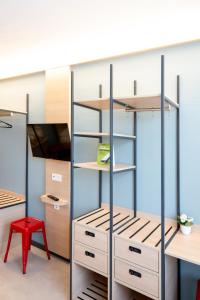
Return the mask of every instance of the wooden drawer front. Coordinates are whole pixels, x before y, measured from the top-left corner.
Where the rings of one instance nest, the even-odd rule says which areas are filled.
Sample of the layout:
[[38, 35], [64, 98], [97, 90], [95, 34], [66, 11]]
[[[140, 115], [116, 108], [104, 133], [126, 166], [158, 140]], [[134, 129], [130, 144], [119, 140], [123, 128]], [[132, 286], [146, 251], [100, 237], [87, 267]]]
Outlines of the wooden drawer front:
[[128, 241], [130, 240], [125, 240], [115, 237], [115, 256], [120, 258], [125, 259], [133, 263], [135, 263], [148, 269], [152, 270], [156, 272], [159, 272], [159, 252], [155, 249], [148, 247], [143, 246], [143, 245], [136, 243]]
[[100, 252], [100, 251], [92, 249], [83, 245], [76, 243], [74, 245], [74, 258], [76, 261], [89, 267], [89, 269], [90, 269], [101, 272], [107, 275], [108, 263], [107, 255]]
[[82, 225], [76, 224], [75, 225], [75, 240], [79, 242], [83, 243], [87, 245], [98, 249], [102, 251], [107, 252], [108, 250], [108, 243], [107, 234], [97, 231], [93, 229], [88, 228]]
[[139, 289], [141, 293], [143, 292], [151, 295], [155, 297], [159, 297], [159, 278], [157, 274], [153, 272], [145, 270], [135, 265], [126, 263], [119, 260], [115, 259], [115, 276], [116, 280], [120, 280], [122, 282], [127, 283], [125, 284], [131, 287], [129, 288], [134, 288]]

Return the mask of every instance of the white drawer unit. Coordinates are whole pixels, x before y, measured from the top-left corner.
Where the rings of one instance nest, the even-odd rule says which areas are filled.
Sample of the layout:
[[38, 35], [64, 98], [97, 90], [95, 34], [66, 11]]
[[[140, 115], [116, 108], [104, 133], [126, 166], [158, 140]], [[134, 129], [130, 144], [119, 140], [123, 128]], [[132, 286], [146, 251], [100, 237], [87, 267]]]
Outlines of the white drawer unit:
[[108, 273], [108, 258], [107, 254], [93, 248], [91, 248], [79, 243], [75, 243], [74, 248], [74, 260], [82, 265], [83, 265], [89, 268], [90, 269], [105, 275], [106, 277]]
[[[74, 258], [77, 263], [83, 265], [89, 269], [106, 276], [108, 275], [108, 259], [109, 245], [108, 241], [109, 237], [110, 213], [109, 208], [103, 207], [92, 212], [79, 218], [74, 221]], [[117, 228], [123, 225], [125, 221], [129, 220], [132, 217], [129, 213], [116, 210], [115, 209], [113, 219], [114, 227]]]
[[136, 266], [138, 265], [129, 264], [123, 261], [115, 259], [114, 267], [114, 271], [116, 280], [122, 282], [126, 285], [146, 294], [150, 296], [157, 297], [159, 297], [159, 277], [157, 273], [149, 271], [143, 268]]
[[[74, 239], [75, 241], [108, 253], [109, 248], [108, 243], [109, 235], [110, 213], [108, 208], [101, 208], [79, 218], [74, 221]], [[113, 219], [114, 228], [118, 228], [119, 226], [123, 225], [125, 221], [129, 220], [132, 216], [127, 212], [120, 211], [118, 210], [114, 210], [114, 214]]]
[[98, 249], [103, 251], [108, 252], [108, 235], [105, 233], [99, 231], [92, 228], [88, 228], [87, 226], [80, 224], [76, 223], [75, 226], [75, 241], [77, 241], [83, 243], [87, 245]]
[[[114, 298], [108, 300], [135, 299], [148, 299], [161, 300], [161, 249], [161, 229], [160, 218], [143, 213], [138, 213], [136, 218], [131, 210], [122, 208], [114, 207], [113, 216], [113, 270]], [[105, 206], [87, 214], [73, 221], [73, 237], [74, 241], [73, 248], [73, 258], [77, 269], [81, 266], [90, 272], [102, 275], [106, 278], [109, 278], [109, 251], [110, 213], [108, 207]], [[175, 288], [176, 280], [173, 274], [176, 274], [176, 261], [166, 260], [166, 286], [170, 284], [172, 292]], [[167, 219], [165, 229], [165, 240], [167, 242], [176, 230], [176, 223], [172, 220]], [[166, 291], [166, 300], [175, 300], [177, 294], [170, 292]], [[80, 298], [87, 299], [86, 295]]]
[[118, 237], [115, 237], [114, 247], [115, 255], [115, 256], [137, 264], [155, 272], [159, 272], [159, 253], [158, 249], [153, 249], [155, 248], [148, 247], [136, 242], [127, 240], [124, 240]]
[[[161, 288], [160, 284], [161, 280], [161, 274], [160, 270], [161, 264], [161, 253], [160, 249], [161, 245], [161, 224], [159, 218], [145, 214], [138, 214], [138, 216], [130, 220], [118, 230], [114, 234], [114, 277], [116, 281], [153, 299], [161, 300]], [[176, 223], [172, 220], [167, 219], [165, 226], [165, 242], [167, 242], [176, 230]], [[171, 269], [175, 270], [174, 266], [176, 262], [168, 261], [166, 263], [166, 269], [170, 270]], [[171, 271], [167, 271], [166, 275], [167, 281]], [[165, 298], [168, 300], [176, 299], [171, 297]]]

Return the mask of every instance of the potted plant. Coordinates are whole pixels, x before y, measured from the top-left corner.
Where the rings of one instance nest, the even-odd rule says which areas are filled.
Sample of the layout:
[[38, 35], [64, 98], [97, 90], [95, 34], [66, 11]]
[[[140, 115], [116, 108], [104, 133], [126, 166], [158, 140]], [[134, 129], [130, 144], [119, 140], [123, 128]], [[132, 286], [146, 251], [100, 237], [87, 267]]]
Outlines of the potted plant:
[[193, 218], [189, 217], [185, 214], [181, 214], [177, 219], [179, 224], [180, 224], [180, 228], [181, 232], [185, 235], [189, 235], [191, 232], [191, 228], [193, 224]]

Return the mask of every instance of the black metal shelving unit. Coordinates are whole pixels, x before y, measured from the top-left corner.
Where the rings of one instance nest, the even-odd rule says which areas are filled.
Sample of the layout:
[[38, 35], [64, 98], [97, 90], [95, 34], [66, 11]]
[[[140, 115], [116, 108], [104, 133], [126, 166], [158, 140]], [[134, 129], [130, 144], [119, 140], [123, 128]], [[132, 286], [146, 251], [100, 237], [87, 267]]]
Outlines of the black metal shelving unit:
[[[176, 178], [177, 188], [176, 195], [177, 209], [176, 213], [180, 215], [180, 112], [179, 108], [180, 102], [180, 77], [177, 75], [177, 103], [165, 96], [165, 67], [164, 54], [161, 57], [161, 82], [160, 105], [159, 109], [145, 109], [145, 111], [149, 111], [156, 110], [160, 111], [161, 119], [161, 200], [161, 290], [162, 292], [161, 299], [165, 300], [165, 249], [173, 238], [177, 231], [173, 235], [167, 243], [165, 243], [165, 117], [166, 103], [176, 109], [176, 134], [177, 132], [176, 155], [177, 164], [176, 169]], [[113, 93], [113, 66], [111, 63], [110, 68], [109, 84], [110, 88], [109, 101], [109, 131], [110, 153], [109, 181], [110, 185], [110, 197], [109, 201], [110, 211], [109, 250], [109, 255], [110, 259], [109, 264], [109, 299], [112, 299], [113, 268], [112, 263], [113, 244], [112, 240], [113, 234], [113, 209], [114, 205], [113, 192], [114, 187], [113, 186], [114, 174], [126, 171], [130, 171], [133, 172], [133, 184], [134, 188], [133, 195], [133, 203], [134, 217], [137, 217], [137, 168], [124, 170], [118, 172], [114, 172], [113, 161], [113, 150], [114, 138], [115, 138], [113, 126], [114, 120], [114, 105], [118, 105], [126, 111], [132, 111], [133, 115], [133, 135], [136, 139], [133, 139], [133, 165], [137, 167], [137, 113], [142, 110], [114, 98]], [[74, 172], [77, 167], [74, 161], [74, 141], [75, 137], [83, 137], [83, 135], [74, 132], [74, 107], [77, 106], [95, 111], [99, 113], [99, 132], [102, 133], [102, 108], [94, 108], [87, 104], [76, 102], [74, 98], [74, 73], [72, 70], [71, 75], [71, 153], [71, 209], [70, 213], [71, 231], [71, 240], [72, 242], [72, 223], [74, 219]], [[101, 207], [102, 201], [102, 171], [99, 171], [99, 207]], [[70, 277], [70, 299], [72, 300], [72, 265], [71, 263]], [[102, 136], [91, 135], [84, 134], [84, 137], [93, 138], [97, 138], [102, 143]], [[134, 79], [133, 86], [133, 93], [135, 97], [137, 93], [137, 83]], [[102, 86], [99, 84], [99, 99], [102, 99]], [[178, 269], [178, 274], [179, 292], [180, 290], [180, 266]], [[73, 246], [71, 242], [71, 261], [72, 263], [72, 248]]]

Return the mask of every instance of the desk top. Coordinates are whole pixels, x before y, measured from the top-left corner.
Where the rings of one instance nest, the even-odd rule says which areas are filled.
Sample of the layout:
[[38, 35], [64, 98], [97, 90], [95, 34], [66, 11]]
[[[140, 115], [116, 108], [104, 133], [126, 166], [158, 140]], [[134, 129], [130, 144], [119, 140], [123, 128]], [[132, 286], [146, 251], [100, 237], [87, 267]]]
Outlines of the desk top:
[[170, 256], [184, 260], [195, 264], [200, 265], [200, 225], [193, 225], [191, 234], [187, 236], [184, 235], [180, 232], [177, 233], [169, 245], [166, 250], [166, 254]]

